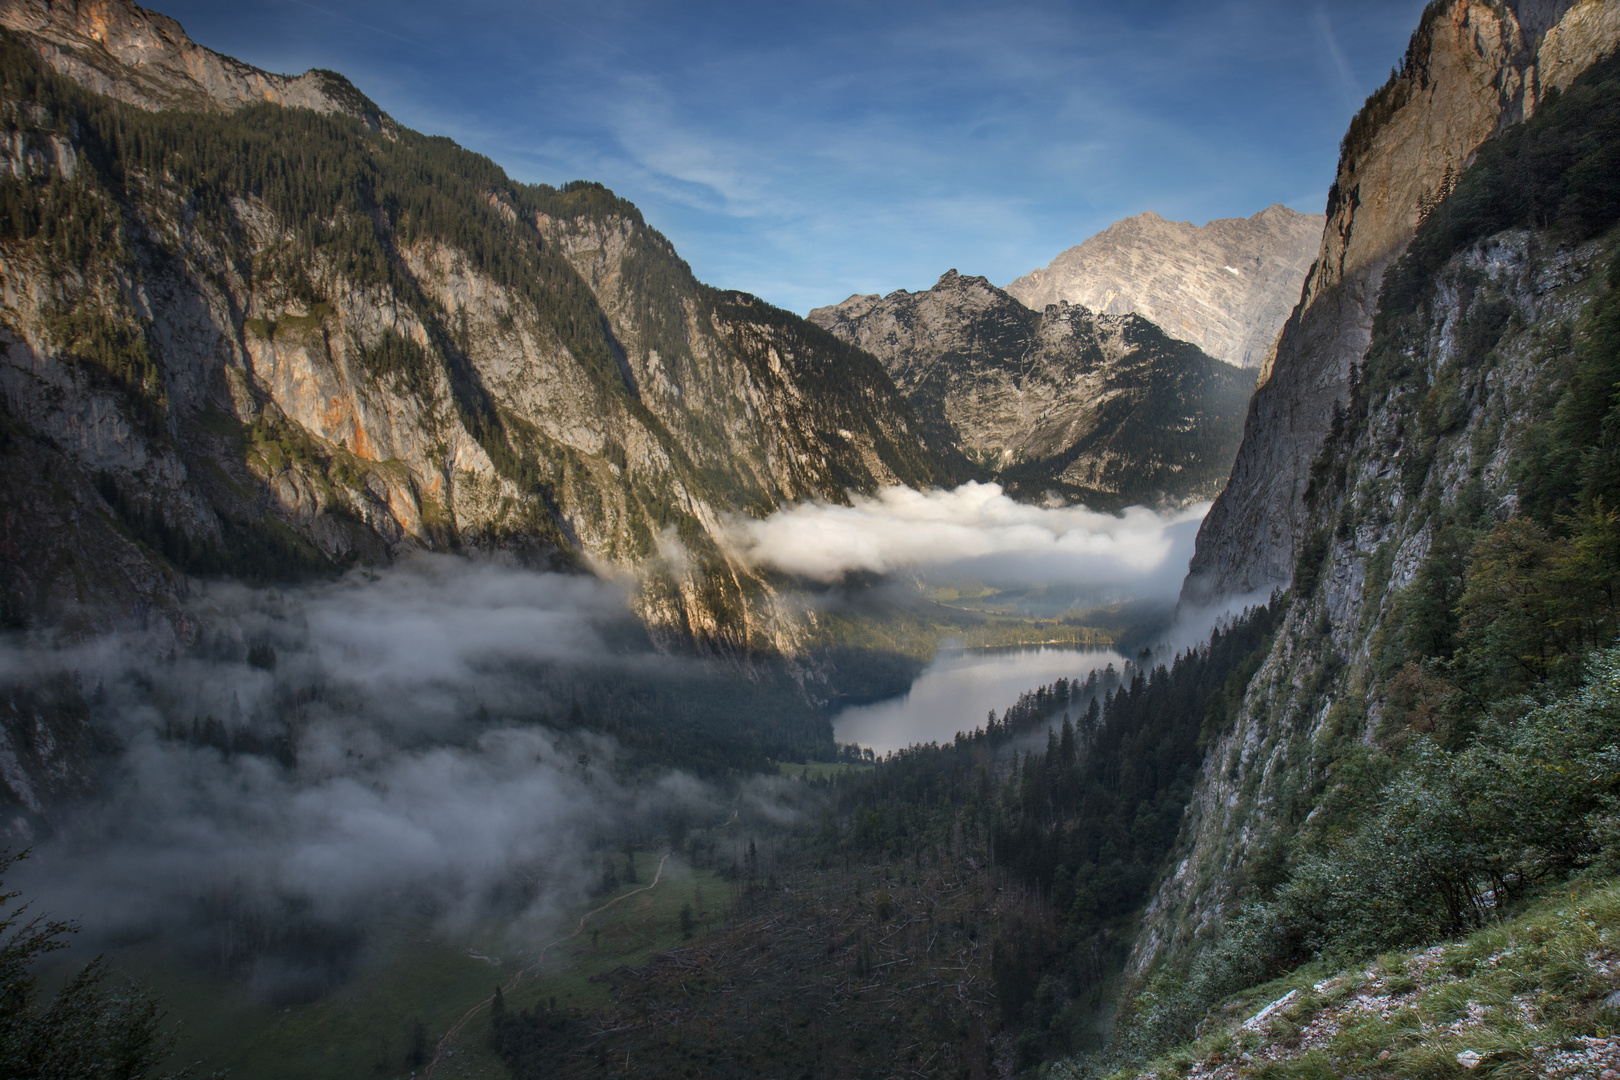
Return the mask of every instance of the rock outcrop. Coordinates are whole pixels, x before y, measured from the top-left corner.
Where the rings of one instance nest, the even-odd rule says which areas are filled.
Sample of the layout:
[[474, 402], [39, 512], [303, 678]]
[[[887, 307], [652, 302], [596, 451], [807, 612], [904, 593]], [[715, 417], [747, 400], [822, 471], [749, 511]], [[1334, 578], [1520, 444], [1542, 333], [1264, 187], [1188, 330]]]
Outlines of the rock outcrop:
[[1351, 372], [1368, 347], [1379, 289], [1385, 270], [1403, 252], [1424, 216], [1449, 190], [1478, 147], [1494, 133], [1532, 113], [1546, 90], [1566, 84], [1620, 38], [1620, 6], [1605, 0], [1523, 0], [1495, 3], [1452, 0], [1429, 7], [1397, 74], [1367, 102], [1346, 135], [1318, 255], [1307, 277], [1301, 300], [1280, 334], [1273, 361], [1264, 368], [1246, 420], [1244, 439], [1227, 486], [1202, 524], [1182, 596], [1182, 603], [1203, 606], [1288, 585], [1301, 548], [1309, 469], [1348, 393]]
[[124, 0], [3, 0], [0, 4], [0, 25], [27, 36], [32, 46], [56, 70], [92, 90], [145, 109], [189, 109], [229, 112], [251, 104], [269, 103], [353, 116], [379, 128], [384, 118], [379, 109], [340, 75], [330, 71], [312, 70], [295, 77], [266, 72], [195, 44], [177, 21]]
[[1056, 257], [1048, 266], [1020, 277], [1005, 290], [1034, 311], [1064, 300], [1106, 314], [1139, 313], [1176, 338], [1193, 343], [1209, 355], [1241, 367], [1258, 367], [1265, 361], [1283, 323], [1299, 298], [1301, 285], [1316, 253], [1325, 218], [1274, 205], [1250, 217], [1214, 220], [1199, 228], [1187, 222], [1170, 222], [1151, 212], [1123, 220]]
[[1249, 375], [1167, 335], [1141, 316], [1100, 314], [1063, 302], [1036, 313], [984, 279], [951, 270], [931, 290], [856, 297], [810, 312], [809, 319], [880, 359], [935, 441], [953, 442], [984, 471], [1024, 498], [1039, 498], [1050, 492], [1098, 506], [1187, 501], [1214, 496], [1232, 460], [1251, 383]]

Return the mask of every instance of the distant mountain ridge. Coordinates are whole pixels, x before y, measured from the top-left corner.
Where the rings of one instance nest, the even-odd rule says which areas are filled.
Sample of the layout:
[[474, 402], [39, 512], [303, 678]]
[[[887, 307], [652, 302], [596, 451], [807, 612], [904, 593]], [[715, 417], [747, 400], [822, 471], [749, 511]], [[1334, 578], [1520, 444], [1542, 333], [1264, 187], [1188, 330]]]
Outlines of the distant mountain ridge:
[[1215, 495], [1234, 457], [1253, 376], [1172, 338], [1138, 314], [1099, 314], [1065, 302], [1036, 313], [985, 279], [950, 270], [930, 290], [855, 297], [811, 312], [808, 319], [880, 359], [934, 441], [952, 441], [974, 462], [1019, 497], [1035, 500], [1050, 492], [1098, 506], [1187, 501]]
[[1030, 272], [1005, 287], [1007, 292], [1035, 311], [1064, 300], [1106, 314], [1139, 313], [1175, 338], [1193, 343], [1214, 358], [1242, 367], [1261, 367], [1294, 305], [1318, 247], [1325, 218], [1319, 214], [1302, 214], [1275, 204], [1249, 217], [1212, 220], [1202, 227], [1166, 220], [1151, 211], [1123, 220], [1057, 256], [1047, 267]]

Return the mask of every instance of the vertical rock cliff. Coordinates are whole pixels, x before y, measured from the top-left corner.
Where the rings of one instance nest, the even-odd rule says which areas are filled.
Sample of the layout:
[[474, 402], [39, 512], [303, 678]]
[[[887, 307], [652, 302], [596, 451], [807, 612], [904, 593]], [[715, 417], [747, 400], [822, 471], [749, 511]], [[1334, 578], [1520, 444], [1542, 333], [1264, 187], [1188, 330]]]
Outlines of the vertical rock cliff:
[[1399, 74], [1351, 125], [1322, 252], [1251, 416], [1231, 484], [1204, 527], [1184, 600], [1291, 583], [1288, 614], [1229, 727], [1213, 732], [1182, 831], [1179, 854], [1149, 907], [1131, 964], [1137, 976], [1211, 938], [1237, 905], [1268, 898], [1309, 858], [1327, 858], [1373, 809], [1402, 764], [1401, 748], [1421, 736], [1443, 750], [1467, 746], [1472, 729], [1572, 680], [1584, 649], [1613, 643], [1606, 581], [1614, 573], [1611, 428], [1620, 268], [1615, 249], [1620, 200], [1611, 147], [1620, 125], [1620, 8], [1613, 4], [1431, 4]]
[[1310, 465], [1347, 398], [1352, 369], [1367, 351], [1379, 289], [1385, 271], [1406, 247], [1424, 216], [1449, 190], [1482, 142], [1531, 113], [1547, 89], [1564, 86], [1620, 35], [1620, 8], [1602, 0], [1526, 0], [1488, 3], [1453, 0], [1429, 5], [1396, 75], [1367, 101], [1344, 139], [1319, 253], [1307, 276], [1300, 302], [1283, 328], [1251, 403], [1242, 445], [1227, 486], [1205, 519], [1181, 598], [1186, 604], [1203, 605], [1288, 585], [1304, 538], [1304, 499]]

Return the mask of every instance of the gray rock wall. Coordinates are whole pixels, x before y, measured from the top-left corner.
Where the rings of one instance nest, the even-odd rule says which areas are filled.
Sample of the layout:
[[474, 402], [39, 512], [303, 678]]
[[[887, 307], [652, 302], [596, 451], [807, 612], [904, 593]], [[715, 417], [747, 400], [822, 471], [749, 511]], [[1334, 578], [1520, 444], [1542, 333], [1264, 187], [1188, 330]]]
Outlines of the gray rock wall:
[[1412, 43], [1403, 73], [1358, 120], [1339, 167], [1318, 254], [1306, 279], [1301, 300], [1280, 334], [1273, 361], [1263, 368], [1230, 480], [1203, 523], [1182, 594], [1182, 603], [1199, 607], [1288, 585], [1303, 537], [1303, 500], [1311, 464], [1348, 392], [1350, 370], [1366, 352], [1383, 272], [1408, 245], [1425, 210], [1443, 195], [1480, 145], [1502, 126], [1526, 117], [1547, 87], [1565, 84], [1620, 39], [1620, 6], [1611, 1], [1483, 4], [1457, 0], [1431, 9]]

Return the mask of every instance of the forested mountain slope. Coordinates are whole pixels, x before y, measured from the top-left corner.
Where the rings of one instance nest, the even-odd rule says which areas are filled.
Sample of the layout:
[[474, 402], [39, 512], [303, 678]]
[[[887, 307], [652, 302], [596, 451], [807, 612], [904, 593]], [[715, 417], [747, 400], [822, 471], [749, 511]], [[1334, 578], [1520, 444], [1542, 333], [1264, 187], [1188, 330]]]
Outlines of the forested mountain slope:
[[452, 142], [401, 129], [338, 75], [273, 76], [195, 46], [174, 22], [119, 0], [67, 6], [10, 0], [0, 7], [0, 108], [7, 131], [0, 195], [0, 275], [4, 282], [4, 570], [0, 585], [8, 621], [108, 626], [118, 613], [147, 612], [177, 625], [183, 574], [222, 573], [259, 581], [386, 558], [399, 547], [508, 549], [537, 564], [578, 564], [636, 577], [638, 610], [654, 630], [727, 648], [791, 648], [791, 627], [769, 614], [768, 588], [715, 540], [722, 512], [766, 513], [783, 502], [897, 483], [949, 482], [966, 474], [959, 456], [920, 440], [912, 414], [877, 362], [804, 321], [745, 295], [706, 288], [632, 206], [595, 184], [526, 187]]
[[1102, 508], [1213, 497], [1230, 469], [1251, 384], [1249, 375], [1208, 356], [1137, 315], [1101, 314], [1063, 302], [1037, 314], [981, 277], [963, 276], [952, 270], [927, 292], [855, 297], [811, 312], [809, 318], [841, 338], [879, 357], [935, 441], [950, 441], [1015, 495], [1033, 499], [1052, 492]]

